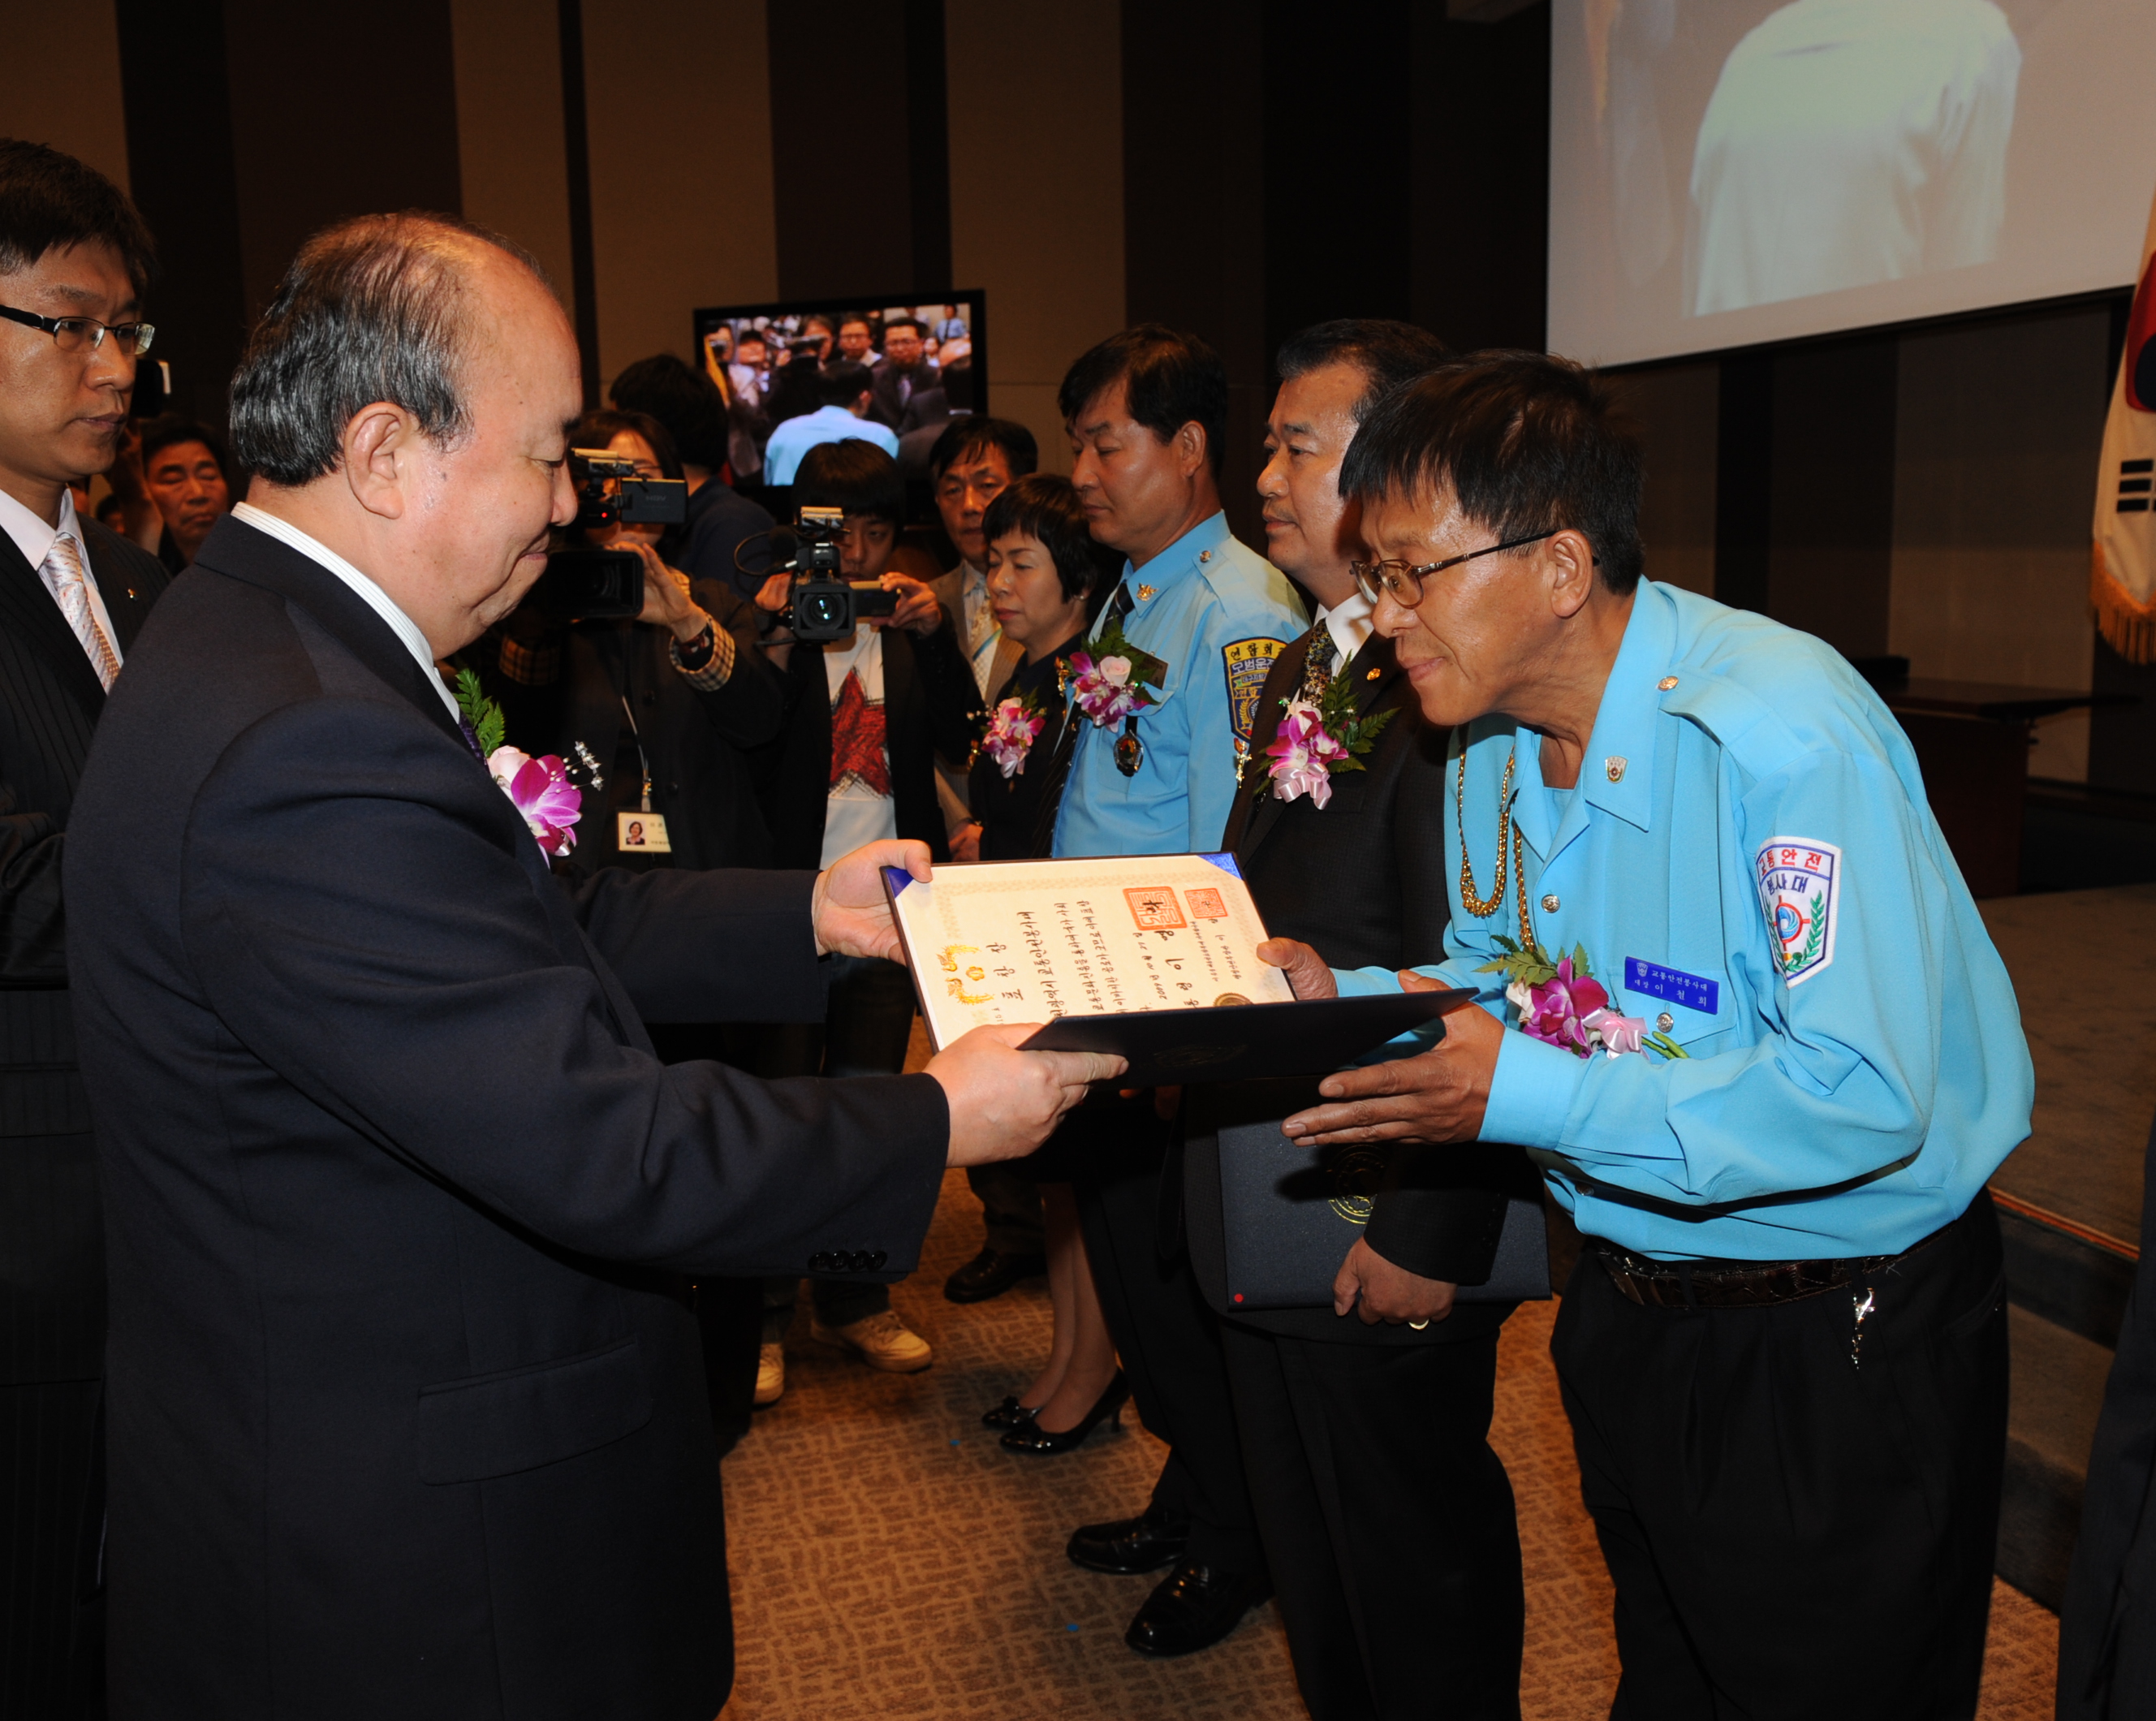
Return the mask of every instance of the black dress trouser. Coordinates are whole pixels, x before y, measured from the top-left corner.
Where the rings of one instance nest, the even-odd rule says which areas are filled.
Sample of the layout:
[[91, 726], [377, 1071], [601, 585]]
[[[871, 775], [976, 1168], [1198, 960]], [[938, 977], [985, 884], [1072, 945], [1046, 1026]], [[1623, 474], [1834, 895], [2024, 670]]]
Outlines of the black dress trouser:
[[1276, 1335], [1226, 1323], [1220, 1326], [1252, 1494], [1301, 1696], [1314, 1721], [1517, 1720], [1524, 1621], [1522, 1562], [1512, 1487], [1488, 1441], [1496, 1369], [1496, 1332], [1460, 1342], [1402, 1345], [1331, 1342]]
[[[1582, 1490], [1615, 1586], [1615, 1625], [1623, 1671], [1612, 1721], [1963, 1721], [1977, 1706], [1992, 1583], [2007, 1413], [2007, 1329], [1999, 1229], [1988, 1194], [1980, 1194], [1967, 1214], [1926, 1246], [1860, 1286], [1766, 1307], [1691, 1311], [1637, 1306], [1618, 1292], [1589, 1245], [1572, 1274], [1551, 1343], [1582, 1472]], [[1854, 1365], [1855, 1300], [1868, 1287], [1873, 1301]]]
[[1150, 1093], [1127, 1102], [1094, 1102], [1070, 1115], [1060, 1131], [1059, 1152], [1070, 1154], [1082, 1237], [1108, 1328], [1146, 1428], [1170, 1447], [1151, 1503], [1173, 1521], [1188, 1524], [1188, 1558], [1226, 1571], [1247, 1573], [1263, 1558], [1246, 1482], [1217, 1318], [1204, 1303], [1183, 1250], [1163, 1250], [1160, 1191], [1169, 1127], [1154, 1117]]

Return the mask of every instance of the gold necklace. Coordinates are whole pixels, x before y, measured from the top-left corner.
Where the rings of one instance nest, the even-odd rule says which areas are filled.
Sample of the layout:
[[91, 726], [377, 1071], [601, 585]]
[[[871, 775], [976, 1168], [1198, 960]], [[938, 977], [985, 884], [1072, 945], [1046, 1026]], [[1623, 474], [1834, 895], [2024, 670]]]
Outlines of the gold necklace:
[[1455, 827], [1460, 834], [1461, 854], [1460, 880], [1462, 904], [1467, 912], [1479, 918], [1489, 918], [1502, 906], [1507, 886], [1508, 847], [1512, 876], [1516, 886], [1522, 948], [1529, 950], [1536, 946], [1524, 884], [1523, 843], [1518, 829], [1510, 818], [1510, 804], [1517, 755], [1516, 747], [1509, 756], [1501, 784], [1499, 800], [1499, 826], [1492, 894], [1486, 899], [1477, 895], [1467, 849], [1464, 807], [1466, 755], [1463, 750], [1455, 789]]

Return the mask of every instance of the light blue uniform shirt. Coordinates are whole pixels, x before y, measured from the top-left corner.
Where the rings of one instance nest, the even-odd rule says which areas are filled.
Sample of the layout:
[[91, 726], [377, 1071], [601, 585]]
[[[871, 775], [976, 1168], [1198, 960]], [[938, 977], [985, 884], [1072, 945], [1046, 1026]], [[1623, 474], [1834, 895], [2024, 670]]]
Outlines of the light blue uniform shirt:
[[[1113, 758], [1122, 722], [1102, 729], [1078, 714], [1079, 732], [1058, 814], [1053, 850], [1056, 858], [1215, 851], [1226, 825], [1263, 683], [1276, 656], [1308, 626], [1301, 603], [1283, 574], [1230, 535], [1224, 513], [1215, 513], [1137, 570], [1126, 564], [1123, 581], [1135, 603], [1122, 626], [1126, 639], [1165, 664], [1163, 684], [1137, 716], [1142, 758], [1135, 775], [1123, 776]], [[1096, 638], [1112, 612], [1105, 605], [1092, 632]]]
[[[1553, 958], [1580, 944], [1616, 1009], [1655, 1026], [1663, 1015], [1687, 1057], [1578, 1056], [1513, 1030], [1503, 1037], [1481, 1136], [1528, 1148], [1583, 1230], [1661, 1258], [1814, 1259], [1896, 1254], [1958, 1216], [2029, 1129], [2034, 1076], [2010, 983], [1928, 806], [1911, 745], [1878, 698], [1830, 647], [1778, 624], [1673, 588], [1642, 581], [1579, 773], [1554, 830], [1535, 735], [1493, 717], [1465, 730], [1465, 828], [1447, 830], [1448, 960], [1427, 972], [1475, 991], [1509, 1025], [1502, 975], [1476, 973], [1519, 928], [1517, 890], [1525, 884], [1537, 942]], [[1516, 748], [1513, 814], [1524, 837], [1527, 873], [1487, 919], [1466, 914], [1457, 883], [1463, 836], [1479, 894], [1493, 890], [1500, 783]], [[1395, 987], [1393, 974], [1368, 969], [1342, 977], [1343, 993]], [[1464, 732], [1455, 732], [1448, 787], [1459, 782]]]
[[814, 446], [848, 439], [868, 440], [896, 459], [899, 450], [899, 439], [890, 429], [874, 420], [859, 418], [844, 407], [827, 404], [813, 413], [783, 420], [772, 432], [765, 449], [765, 483], [785, 485], [793, 483], [801, 459]]

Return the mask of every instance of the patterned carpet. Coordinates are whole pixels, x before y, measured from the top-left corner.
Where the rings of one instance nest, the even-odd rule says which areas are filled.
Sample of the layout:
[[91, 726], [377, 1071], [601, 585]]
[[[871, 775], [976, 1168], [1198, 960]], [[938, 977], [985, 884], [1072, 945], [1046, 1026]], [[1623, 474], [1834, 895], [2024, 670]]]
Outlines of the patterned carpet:
[[[1039, 1282], [970, 1309], [942, 1299], [942, 1280], [978, 1246], [978, 1206], [956, 1173], [948, 1177], [921, 1271], [894, 1293], [897, 1307], [937, 1349], [935, 1366], [911, 1378], [880, 1375], [808, 1339], [805, 1313], [790, 1341], [788, 1389], [725, 1464], [740, 1674], [724, 1721], [899, 1721], [899, 1718], [1101, 1717], [1296, 1721], [1302, 1716], [1280, 1626], [1270, 1605], [1214, 1650], [1172, 1662], [1147, 1662], [1126, 1649], [1120, 1634], [1154, 1580], [1100, 1577], [1071, 1566], [1060, 1551], [1070, 1526], [1140, 1509], [1158, 1464], [1161, 1447], [1134, 1427], [1097, 1434], [1078, 1454], [1043, 1461], [1003, 1452], [978, 1414], [1024, 1384], [1049, 1343], [1049, 1304]], [[1609, 1586], [1584, 1509], [1546, 1345], [1554, 1305], [1523, 1307], [1504, 1332], [1495, 1438], [1518, 1495], [1528, 1591], [1523, 1712], [1532, 1721], [1583, 1721], [1605, 1714], [1617, 1678]], [[2005, 1585], [1996, 1585], [1982, 1714], [1989, 1721], [2049, 1718], [2057, 1629], [2055, 1617]]]

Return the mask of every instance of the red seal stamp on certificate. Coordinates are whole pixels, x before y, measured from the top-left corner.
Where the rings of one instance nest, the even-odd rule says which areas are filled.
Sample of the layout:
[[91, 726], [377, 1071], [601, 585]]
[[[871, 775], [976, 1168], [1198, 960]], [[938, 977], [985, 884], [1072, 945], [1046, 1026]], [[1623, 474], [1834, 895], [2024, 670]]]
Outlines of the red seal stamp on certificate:
[[1186, 889], [1183, 894], [1193, 920], [1225, 919], [1228, 916], [1228, 910], [1219, 891], [1211, 888]]
[[1175, 891], [1168, 887], [1126, 888], [1123, 892], [1139, 931], [1183, 929], [1188, 925], [1178, 905]]

